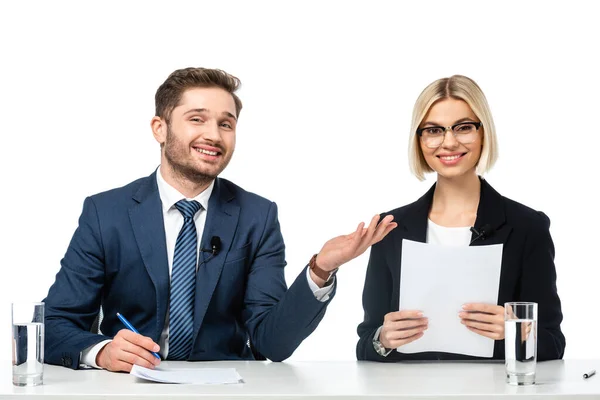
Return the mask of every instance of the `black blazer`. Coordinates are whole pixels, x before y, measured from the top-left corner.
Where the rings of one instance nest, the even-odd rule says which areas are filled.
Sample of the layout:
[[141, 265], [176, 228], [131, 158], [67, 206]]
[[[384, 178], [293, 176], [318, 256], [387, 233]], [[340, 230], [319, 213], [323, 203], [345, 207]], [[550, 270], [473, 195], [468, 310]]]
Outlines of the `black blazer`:
[[[502, 196], [491, 187], [485, 180], [481, 179], [480, 199], [475, 227], [479, 228], [489, 223], [493, 230], [489, 238], [476, 240], [472, 245], [503, 244], [503, 250], [498, 299], [499, 306], [510, 301], [532, 301], [538, 303], [538, 360], [561, 359], [564, 353], [565, 338], [560, 328], [562, 318], [561, 305], [556, 286], [556, 273], [554, 263], [554, 247], [549, 230], [550, 222], [547, 216]], [[372, 343], [375, 332], [383, 323], [385, 314], [399, 309], [399, 296], [402, 244], [403, 238], [425, 243], [426, 237], [428, 214], [432, 203], [435, 185], [416, 202], [389, 212], [399, 225], [380, 242], [374, 245], [371, 250], [363, 294], [364, 320], [358, 327], [357, 359], [362, 360], [387, 361], [414, 360], [468, 360], [481, 358], [449, 353], [431, 352], [404, 354], [394, 351], [382, 358], [374, 349]], [[504, 359], [504, 340], [496, 340], [492, 359]]]

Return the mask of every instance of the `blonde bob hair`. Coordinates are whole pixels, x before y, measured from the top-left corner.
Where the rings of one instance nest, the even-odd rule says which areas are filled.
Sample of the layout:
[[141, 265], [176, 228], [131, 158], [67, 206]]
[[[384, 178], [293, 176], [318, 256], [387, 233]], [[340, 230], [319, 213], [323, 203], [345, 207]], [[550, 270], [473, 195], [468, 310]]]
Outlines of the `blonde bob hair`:
[[483, 132], [483, 145], [481, 155], [476, 167], [477, 174], [482, 175], [493, 167], [498, 157], [496, 132], [491, 112], [484, 94], [478, 85], [470, 78], [459, 75], [455, 75], [448, 78], [444, 78], [437, 80], [426, 87], [418, 97], [414, 106], [409, 141], [409, 164], [411, 172], [420, 180], [425, 180], [425, 173], [433, 172], [432, 168], [425, 161], [420, 144], [420, 139], [416, 132], [420, 125], [432, 106], [439, 100], [451, 98], [465, 101], [482, 124]]

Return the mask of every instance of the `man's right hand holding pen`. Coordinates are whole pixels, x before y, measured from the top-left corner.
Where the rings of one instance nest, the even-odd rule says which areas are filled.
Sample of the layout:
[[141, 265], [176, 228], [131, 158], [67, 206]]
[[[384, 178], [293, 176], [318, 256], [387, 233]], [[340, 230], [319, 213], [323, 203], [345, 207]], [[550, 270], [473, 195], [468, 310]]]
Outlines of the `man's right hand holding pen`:
[[96, 357], [96, 364], [102, 368], [111, 371], [121, 371], [130, 372], [134, 364], [151, 369], [160, 364], [161, 359], [157, 353], [160, 349], [159, 345], [154, 342], [151, 338], [140, 335], [134, 326], [121, 314], [117, 312], [117, 316], [128, 329], [123, 329], [119, 331], [112, 341], [103, 347], [98, 353]]
[[102, 348], [96, 356], [96, 362], [99, 367], [111, 371], [121, 371], [130, 372], [134, 364], [151, 369], [160, 364], [160, 359], [155, 357], [151, 352], [158, 352], [161, 348], [150, 338], [126, 329], [122, 329], [117, 334], [112, 341]]

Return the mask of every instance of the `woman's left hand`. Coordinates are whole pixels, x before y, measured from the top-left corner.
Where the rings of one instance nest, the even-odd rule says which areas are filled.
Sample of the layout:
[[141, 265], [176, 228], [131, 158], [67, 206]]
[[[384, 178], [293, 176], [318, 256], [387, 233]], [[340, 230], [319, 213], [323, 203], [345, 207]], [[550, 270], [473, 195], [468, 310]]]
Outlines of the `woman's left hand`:
[[463, 305], [463, 311], [458, 314], [461, 319], [461, 323], [465, 325], [471, 331], [483, 336], [496, 340], [502, 340], [505, 336], [504, 314], [505, 312], [504, 307], [495, 305], [480, 303], [471, 303]]

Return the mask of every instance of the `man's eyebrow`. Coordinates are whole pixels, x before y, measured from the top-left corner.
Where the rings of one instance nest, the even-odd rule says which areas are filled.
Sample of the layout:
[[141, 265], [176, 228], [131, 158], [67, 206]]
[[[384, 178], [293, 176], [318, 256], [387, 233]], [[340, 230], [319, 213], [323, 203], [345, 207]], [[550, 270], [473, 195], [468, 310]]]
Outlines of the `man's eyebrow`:
[[[209, 110], [205, 108], [193, 108], [195, 109], [191, 109], [185, 112], [183, 115], [196, 112], [197, 113], [204, 113], [209, 112]], [[225, 111], [221, 114], [224, 115], [235, 120], [237, 123], [237, 119], [232, 113]]]
[[232, 114], [229, 112], [226, 111], [221, 114], [227, 116], [231, 118], [237, 122], [237, 118]]
[[185, 112], [184, 115], [191, 113], [197, 112], [199, 113], [208, 112], [208, 109], [202, 108], [194, 108], [196, 109], [191, 109]]

